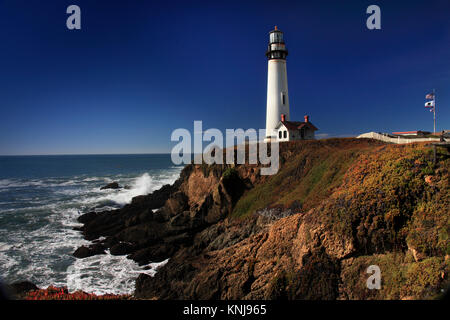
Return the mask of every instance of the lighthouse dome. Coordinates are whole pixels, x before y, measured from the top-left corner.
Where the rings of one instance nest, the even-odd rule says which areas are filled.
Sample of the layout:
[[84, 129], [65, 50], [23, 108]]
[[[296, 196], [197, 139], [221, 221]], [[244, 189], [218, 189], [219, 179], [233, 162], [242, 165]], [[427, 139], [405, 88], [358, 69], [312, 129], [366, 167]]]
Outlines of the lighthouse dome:
[[270, 59], [285, 59], [288, 54], [283, 37], [283, 32], [281, 31], [275, 26], [274, 30], [270, 31], [268, 50], [266, 52], [266, 56]]
[[283, 32], [279, 30], [278, 29], [276, 25], [275, 28], [275, 29], [270, 32], [270, 43], [283, 43]]

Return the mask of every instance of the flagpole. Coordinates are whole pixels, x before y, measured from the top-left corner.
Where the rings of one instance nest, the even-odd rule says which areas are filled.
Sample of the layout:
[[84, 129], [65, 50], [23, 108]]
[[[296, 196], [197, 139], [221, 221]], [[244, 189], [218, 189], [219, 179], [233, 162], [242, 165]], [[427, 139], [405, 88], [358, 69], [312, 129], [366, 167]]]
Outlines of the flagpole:
[[434, 129], [434, 134], [436, 134], [436, 96], [435, 89], [433, 89], [434, 104], [433, 109], [433, 113]]

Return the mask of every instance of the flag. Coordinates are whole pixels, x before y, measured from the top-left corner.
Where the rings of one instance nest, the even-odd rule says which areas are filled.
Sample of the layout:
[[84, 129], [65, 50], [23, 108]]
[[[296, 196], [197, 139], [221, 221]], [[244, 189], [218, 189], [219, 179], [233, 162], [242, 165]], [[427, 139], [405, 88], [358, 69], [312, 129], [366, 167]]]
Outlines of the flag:
[[434, 112], [434, 104], [435, 106], [434, 99], [433, 101], [429, 101], [425, 103], [425, 108], [430, 108], [430, 112]]
[[434, 93], [431, 93], [426, 95], [426, 99], [434, 99]]

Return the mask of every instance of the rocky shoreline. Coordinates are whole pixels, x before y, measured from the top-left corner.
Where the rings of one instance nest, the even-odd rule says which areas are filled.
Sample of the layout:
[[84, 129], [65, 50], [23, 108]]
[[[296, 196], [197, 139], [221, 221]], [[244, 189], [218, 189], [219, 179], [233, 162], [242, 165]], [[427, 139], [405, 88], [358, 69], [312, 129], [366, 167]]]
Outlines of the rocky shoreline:
[[[422, 202], [443, 202], [434, 209], [438, 214], [429, 216], [437, 227], [430, 231], [429, 243], [435, 243], [434, 231], [446, 229], [442, 216], [448, 217], [448, 172], [445, 168], [449, 160], [442, 154], [438, 166], [430, 172], [426, 150], [423, 146], [396, 146], [383, 144], [369, 139], [328, 139], [328, 140], [280, 144], [280, 173], [275, 176], [260, 176], [260, 165], [187, 165], [176, 182], [150, 194], [133, 198], [132, 202], [120, 209], [97, 213], [92, 211], [77, 218], [84, 225], [79, 229], [87, 240], [93, 241], [90, 246], [78, 248], [73, 255], [80, 258], [103, 253], [108, 249], [112, 255], [124, 255], [142, 265], [169, 259], [168, 263], [160, 268], [154, 277], [142, 274], [136, 280], [135, 298], [152, 299], [313, 299], [421, 298], [436, 294], [448, 281], [449, 262], [441, 243], [436, 242], [432, 251], [423, 250], [419, 239], [415, 239], [415, 228], [421, 229]], [[365, 292], [365, 263], [383, 264], [390, 271], [404, 274], [406, 284], [416, 278], [415, 273], [424, 268], [433, 273], [425, 288], [405, 287], [403, 283], [395, 284], [385, 292]], [[384, 184], [371, 184], [378, 179], [384, 179]], [[400, 166], [403, 174], [389, 164]]]
[[46, 288], [40, 288], [28, 281], [20, 281], [22, 282], [17, 282], [4, 286], [0, 286], [0, 300], [77, 300], [130, 300], [134, 298], [130, 295], [124, 295], [106, 294], [98, 295], [81, 291], [80, 290], [70, 293], [66, 287], [58, 287], [50, 286]]
[[242, 192], [246, 187], [238, 177], [232, 177], [221, 182], [222, 170], [212, 171], [210, 176], [205, 179], [200, 167], [188, 166], [181, 173], [179, 179], [172, 185], [166, 185], [151, 194], [133, 198], [131, 203], [120, 209], [101, 212], [90, 212], [82, 215], [77, 220], [84, 225], [76, 229], [82, 232], [85, 239], [94, 242], [89, 246], [82, 246], [73, 253], [75, 257], [82, 258], [98, 254], [104, 254], [107, 249], [114, 255], [124, 255], [142, 265], [167, 259], [182, 246], [188, 245], [192, 242], [194, 235], [208, 226], [217, 222], [229, 214], [237, 192]]

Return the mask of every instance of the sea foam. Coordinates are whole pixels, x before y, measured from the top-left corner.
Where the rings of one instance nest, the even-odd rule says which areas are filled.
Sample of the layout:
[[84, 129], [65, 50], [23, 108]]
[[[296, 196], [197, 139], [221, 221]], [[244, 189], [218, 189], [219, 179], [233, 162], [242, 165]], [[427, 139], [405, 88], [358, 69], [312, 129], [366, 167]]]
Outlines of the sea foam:
[[[113, 256], [109, 253], [81, 259], [74, 258], [72, 254], [79, 246], [91, 244], [79, 232], [72, 229], [80, 225], [77, 220], [79, 216], [95, 207], [113, 209], [131, 202], [133, 197], [150, 193], [164, 185], [173, 183], [179, 175], [181, 167], [169, 167], [168, 169], [153, 171], [139, 175], [126, 175], [54, 177], [38, 179], [0, 179], [0, 190], [5, 192], [0, 200], [0, 273], [7, 282], [28, 280], [43, 288], [49, 285], [66, 286], [72, 291], [82, 290], [99, 294], [106, 293], [124, 294], [133, 292], [135, 280], [139, 273], [145, 273], [153, 276], [159, 267], [168, 261], [150, 263], [148, 266], [141, 266], [124, 256]], [[114, 190], [100, 190], [100, 187], [112, 181], [118, 181], [121, 186], [130, 186], [126, 189]]]

